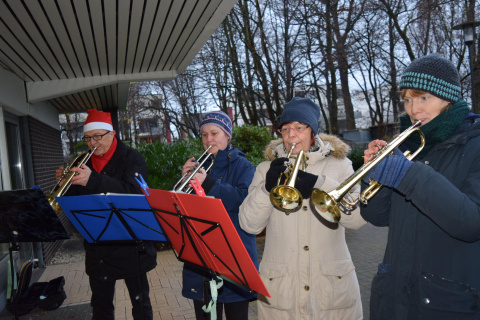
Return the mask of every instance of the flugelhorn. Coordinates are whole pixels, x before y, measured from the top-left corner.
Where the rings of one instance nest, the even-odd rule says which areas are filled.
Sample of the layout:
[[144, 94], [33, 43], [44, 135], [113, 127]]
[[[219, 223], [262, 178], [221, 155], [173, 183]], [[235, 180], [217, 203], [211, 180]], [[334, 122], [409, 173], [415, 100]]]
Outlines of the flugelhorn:
[[[212, 148], [211, 144], [199, 158], [196, 162], [195, 166], [191, 167], [173, 186], [172, 192], [178, 192], [190, 193], [194, 190], [189, 183], [194, 176], [203, 166], [209, 158], [213, 156], [213, 154], [207, 152]], [[208, 168], [205, 169], [205, 172], [208, 172], [212, 167], [215, 161], [212, 161]]]
[[[284, 212], [288, 215], [292, 212], [298, 211], [301, 207], [303, 202], [303, 198], [300, 192], [294, 187], [300, 165], [303, 164], [303, 170], [305, 170], [306, 164], [306, 157], [304, 151], [301, 150], [296, 159], [294, 165], [289, 163], [285, 172], [281, 174], [278, 180], [277, 186], [270, 191], [270, 200], [273, 206], [277, 209]], [[295, 142], [292, 146], [286, 158], [290, 158], [294, 148], [295, 148]], [[286, 180], [284, 184], [280, 184], [282, 180]]]
[[336, 188], [328, 193], [320, 189], [314, 188], [310, 198], [310, 204], [312, 209], [328, 221], [335, 223], [339, 222], [341, 217], [339, 207], [341, 204], [345, 209], [350, 210], [359, 202], [366, 204], [381, 188], [381, 184], [375, 181], [371, 180], [369, 186], [362, 192], [358, 198], [350, 202], [344, 198], [354, 186], [362, 180], [367, 174], [371, 170], [377, 165], [386, 157], [392, 154], [394, 150], [400, 146], [410, 135], [416, 132], [420, 135], [421, 142], [419, 147], [413, 154], [408, 150], [404, 152], [405, 157], [409, 160], [413, 159], [421, 152], [425, 145], [425, 137], [423, 133], [420, 129], [421, 121], [418, 121], [408, 128], [393, 140], [375, 154], [373, 159], [363, 165], [353, 174]]
[[54, 187], [50, 191], [46, 196], [47, 200], [57, 214], [62, 211], [62, 210], [55, 198], [62, 196], [66, 193], [72, 184], [72, 180], [74, 176], [78, 175], [78, 172], [72, 172], [71, 169], [75, 167], [80, 167], [88, 161], [98, 147], [94, 147], [90, 152], [84, 152], [76, 157], [70, 164], [66, 166], [62, 172], [61, 176]]

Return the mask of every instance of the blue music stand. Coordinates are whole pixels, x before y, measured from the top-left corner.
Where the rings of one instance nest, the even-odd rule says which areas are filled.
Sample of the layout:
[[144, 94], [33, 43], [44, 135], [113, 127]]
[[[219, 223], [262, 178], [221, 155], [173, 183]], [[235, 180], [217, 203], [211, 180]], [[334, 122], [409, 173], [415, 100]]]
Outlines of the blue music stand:
[[60, 206], [72, 223], [85, 239], [90, 243], [116, 241], [135, 241], [140, 240], [163, 241], [168, 241], [154, 214], [151, 209], [147, 200], [143, 194], [108, 194], [55, 197]]

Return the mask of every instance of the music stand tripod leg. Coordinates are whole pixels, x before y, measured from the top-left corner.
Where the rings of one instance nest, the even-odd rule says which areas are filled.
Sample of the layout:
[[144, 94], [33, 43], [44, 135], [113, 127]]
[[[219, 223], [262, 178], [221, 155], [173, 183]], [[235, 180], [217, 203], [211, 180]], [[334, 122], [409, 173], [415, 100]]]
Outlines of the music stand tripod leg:
[[14, 316], [15, 320], [19, 320], [17, 313], [18, 299], [15, 298], [16, 290], [14, 289], [16, 286], [16, 280], [13, 256], [13, 251], [18, 251], [20, 250], [20, 246], [18, 241], [17, 240], [17, 235], [16, 231], [12, 231], [12, 237], [11, 241], [9, 245], [10, 271], [11, 269], [11, 290], [10, 299], [12, 300], [13, 304]]
[[145, 319], [144, 310], [144, 301], [145, 297], [143, 295], [144, 291], [143, 290], [142, 277], [140, 263], [139, 250], [142, 250], [141, 246], [144, 245], [141, 241], [137, 241], [136, 249], [137, 267], [137, 278], [139, 285], [140, 294], [139, 295], [139, 300], [141, 311], [141, 315], [143, 320]]

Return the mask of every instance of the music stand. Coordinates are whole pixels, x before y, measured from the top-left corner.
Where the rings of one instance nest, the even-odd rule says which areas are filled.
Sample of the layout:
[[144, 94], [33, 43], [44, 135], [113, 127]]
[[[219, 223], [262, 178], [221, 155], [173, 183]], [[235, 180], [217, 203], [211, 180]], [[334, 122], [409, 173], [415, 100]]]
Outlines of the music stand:
[[[167, 240], [144, 195], [142, 194], [116, 194], [109, 193], [103, 194], [76, 196], [55, 197], [64, 212], [77, 229], [89, 243], [99, 243], [103, 245], [133, 245], [137, 247], [136, 253], [137, 263], [138, 284], [141, 288], [140, 259], [139, 261], [138, 248], [143, 247], [140, 240], [161, 241], [167, 241]], [[143, 306], [141, 309], [143, 320]]]
[[148, 202], [143, 194], [115, 194], [107, 193], [107, 194], [55, 197], [60, 206], [75, 227], [89, 243], [93, 243], [102, 242], [104, 245], [111, 241], [118, 245], [118, 241], [136, 241], [140, 240], [163, 241], [167, 241], [163, 231], [153, 213]]
[[14, 287], [15, 279], [15, 270], [13, 264], [13, 251], [19, 251], [20, 247], [18, 242], [52, 242], [58, 240], [69, 239], [69, 236], [43, 193], [40, 189], [23, 189], [19, 190], [0, 191], [0, 243], [9, 243], [9, 254], [12, 279], [11, 298], [13, 302], [13, 307], [15, 319], [17, 319], [17, 304]]
[[250, 292], [254, 291], [270, 297], [268, 292], [258, 272], [220, 199], [154, 189], [145, 190], [146, 197], [155, 215], [171, 242], [178, 260], [195, 265], [209, 272], [214, 276], [218, 276], [239, 286]]

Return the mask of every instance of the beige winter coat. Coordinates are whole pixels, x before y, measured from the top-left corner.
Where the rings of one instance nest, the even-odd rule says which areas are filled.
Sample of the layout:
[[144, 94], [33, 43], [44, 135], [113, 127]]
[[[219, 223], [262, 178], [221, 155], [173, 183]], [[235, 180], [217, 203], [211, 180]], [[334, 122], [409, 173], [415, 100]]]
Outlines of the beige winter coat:
[[[241, 227], [248, 233], [259, 234], [266, 227], [266, 236], [264, 252], [259, 268], [259, 272], [272, 298], [259, 295], [258, 306], [259, 319], [298, 319], [354, 320], [363, 318], [359, 286], [354, 267], [345, 239], [345, 228], [357, 229], [365, 224], [357, 208], [348, 215], [343, 213], [337, 229], [329, 228], [318, 219], [310, 209], [309, 199], [304, 199], [302, 209], [288, 215], [274, 208], [270, 202], [269, 195], [264, 186], [266, 173], [275, 157], [286, 157], [286, 152], [281, 138], [270, 143], [265, 150], [266, 161], [259, 164], [249, 189], [249, 193], [240, 208], [239, 217]], [[328, 192], [334, 189], [353, 173], [351, 162], [346, 156], [351, 148], [335, 136], [321, 134], [316, 137], [316, 143], [320, 146], [320, 150], [306, 153], [308, 158], [306, 171], [319, 176], [315, 187]], [[360, 187], [353, 191], [353, 196], [357, 197]]]

